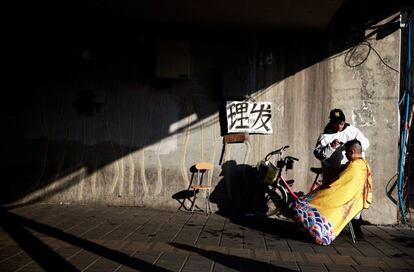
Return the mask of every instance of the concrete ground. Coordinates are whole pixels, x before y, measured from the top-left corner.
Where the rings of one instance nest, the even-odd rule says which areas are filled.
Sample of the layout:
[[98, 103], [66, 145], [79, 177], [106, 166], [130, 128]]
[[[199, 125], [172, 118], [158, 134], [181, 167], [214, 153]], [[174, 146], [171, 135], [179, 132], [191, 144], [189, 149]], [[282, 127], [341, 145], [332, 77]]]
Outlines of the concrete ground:
[[233, 216], [214, 214], [207, 216], [201, 213], [175, 212], [133, 207], [103, 207], [36, 204], [8, 210], [0, 210], [0, 271], [172, 271], [362, 271], [414, 271], [414, 231], [400, 227], [364, 226], [365, 239], [352, 243], [349, 232], [345, 230], [330, 246], [320, 246], [307, 242], [292, 222], [251, 216]]

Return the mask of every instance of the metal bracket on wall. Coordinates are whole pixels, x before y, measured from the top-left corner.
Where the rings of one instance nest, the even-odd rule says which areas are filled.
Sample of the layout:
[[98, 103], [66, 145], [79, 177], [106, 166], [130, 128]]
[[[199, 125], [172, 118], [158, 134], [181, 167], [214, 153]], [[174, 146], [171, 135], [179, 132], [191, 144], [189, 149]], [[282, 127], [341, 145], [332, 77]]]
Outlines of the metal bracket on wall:
[[249, 133], [235, 133], [233, 134], [228, 134], [223, 136], [223, 146], [220, 158], [219, 165], [221, 165], [224, 157], [226, 145], [229, 143], [243, 143], [248, 140]]

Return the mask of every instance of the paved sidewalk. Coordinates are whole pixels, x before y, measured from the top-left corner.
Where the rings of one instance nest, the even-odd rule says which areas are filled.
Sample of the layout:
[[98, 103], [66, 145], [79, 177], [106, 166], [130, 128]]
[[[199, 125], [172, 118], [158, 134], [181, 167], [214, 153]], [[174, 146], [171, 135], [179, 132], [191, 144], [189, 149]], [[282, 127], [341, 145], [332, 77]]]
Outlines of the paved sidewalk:
[[414, 271], [414, 231], [405, 228], [393, 227], [363, 226], [365, 239], [353, 244], [347, 231], [343, 232], [331, 246], [319, 246], [303, 241], [293, 222], [249, 216], [232, 217], [216, 214], [208, 215], [197, 213], [162, 211], [132, 207], [108, 207], [74, 206], [38, 204], [0, 212], [0, 271], [173, 271], [363, 271]]

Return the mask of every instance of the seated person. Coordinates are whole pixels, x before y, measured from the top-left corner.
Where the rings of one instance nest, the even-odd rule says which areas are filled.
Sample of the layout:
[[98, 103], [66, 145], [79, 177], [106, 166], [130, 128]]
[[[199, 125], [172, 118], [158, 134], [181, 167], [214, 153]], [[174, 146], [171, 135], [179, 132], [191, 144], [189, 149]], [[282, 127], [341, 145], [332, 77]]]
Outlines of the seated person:
[[349, 161], [344, 170], [337, 179], [322, 185], [310, 193], [301, 197], [294, 203], [293, 212], [295, 219], [304, 229], [308, 231], [311, 237], [317, 244], [324, 245], [329, 245], [339, 234], [352, 218], [354, 218], [361, 210], [370, 206], [372, 198], [372, 181], [370, 169], [367, 162], [362, 157], [362, 150], [361, 143], [357, 140], [350, 140], [345, 145], [345, 155]]

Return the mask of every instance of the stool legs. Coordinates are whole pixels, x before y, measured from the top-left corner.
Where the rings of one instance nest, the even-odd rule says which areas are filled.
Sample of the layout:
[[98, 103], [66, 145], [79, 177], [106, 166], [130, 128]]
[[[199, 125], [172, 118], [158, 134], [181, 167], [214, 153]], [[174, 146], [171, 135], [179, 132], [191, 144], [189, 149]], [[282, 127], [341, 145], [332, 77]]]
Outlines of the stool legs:
[[351, 222], [351, 220], [348, 224], [350, 230], [353, 243], [355, 243], [355, 235], [353, 227]]

